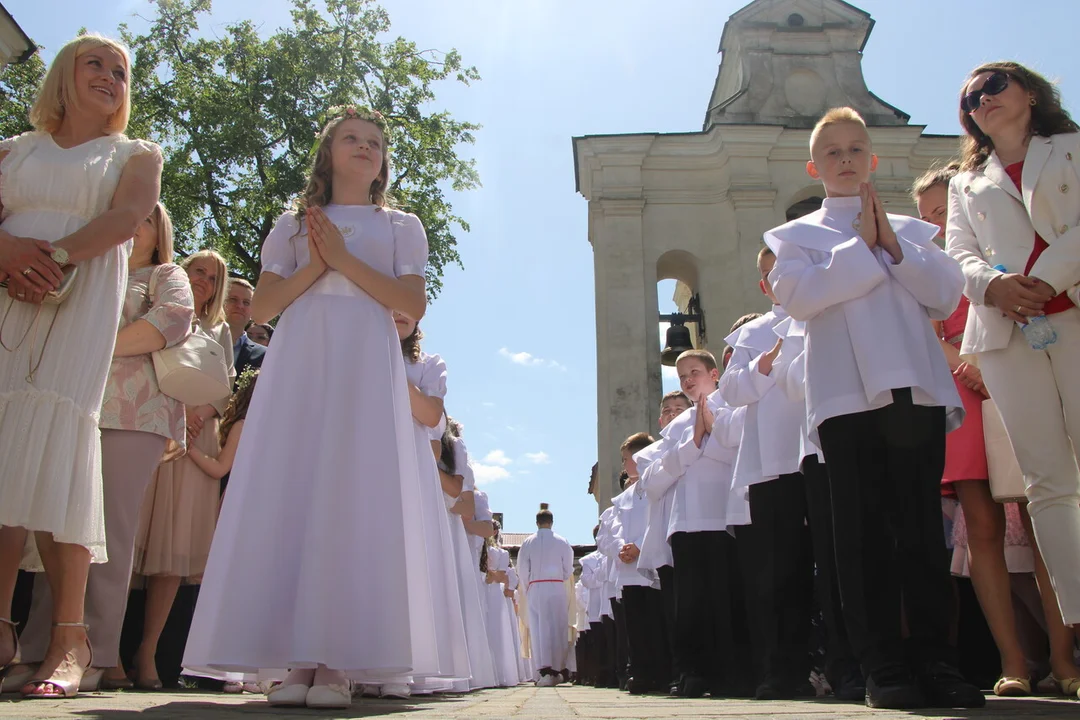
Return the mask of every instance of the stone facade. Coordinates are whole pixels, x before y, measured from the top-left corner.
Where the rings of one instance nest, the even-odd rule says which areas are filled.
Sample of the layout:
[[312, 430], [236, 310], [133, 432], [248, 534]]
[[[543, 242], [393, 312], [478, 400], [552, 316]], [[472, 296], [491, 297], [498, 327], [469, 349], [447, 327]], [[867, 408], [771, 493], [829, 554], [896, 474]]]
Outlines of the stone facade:
[[618, 493], [619, 445], [630, 433], [655, 429], [661, 390], [657, 282], [671, 278], [678, 282], [677, 300], [699, 295], [708, 336], [696, 335], [698, 344], [719, 355], [730, 324], [745, 312], [768, 310], [768, 302], [759, 289], [755, 263], [763, 232], [819, 205], [824, 190], [806, 174], [810, 128], [827, 108], [845, 105], [855, 107], [867, 121], [879, 163], [875, 181], [885, 204], [892, 212], [914, 213], [907, 193], [915, 176], [956, 153], [957, 137], [924, 135], [922, 126], [908, 124], [909, 117], [868, 91], [861, 70], [862, 52], [874, 23], [868, 14], [840, 0], [755, 0], [729, 18], [721, 39], [722, 60], [700, 133], [594, 135], [573, 138], [578, 191], [588, 200], [588, 238], [594, 249], [597, 336], [598, 480], [594, 494], [601, 509]]

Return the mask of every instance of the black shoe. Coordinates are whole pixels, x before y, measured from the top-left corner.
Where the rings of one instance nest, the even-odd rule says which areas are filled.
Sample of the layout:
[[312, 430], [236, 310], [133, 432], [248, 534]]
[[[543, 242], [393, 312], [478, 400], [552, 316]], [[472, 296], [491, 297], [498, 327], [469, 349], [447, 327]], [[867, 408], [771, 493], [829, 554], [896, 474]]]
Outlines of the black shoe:
[[871, 672], [866, 679], [865, 705], [869, 707], [883, 709], [916, 709], [928, 707], [929, 703], [924, 693], [905, 666]]
[[794, 699], [797, 695], [795, 685], [782, 678], [770, 675], [765, 678], [757, 687], [753, 696], [755, 700], [787, 700]]
[[683, 678], [679, 687], [679, 692], [678, 697], [689, 698], [700, 698], [704, 696], [708, 690], [708, 686], [704, 678], [694, 675], [688, 675]]
[[928, 666], [919, 676], [919, 682], [930, 706], [936, 708], [983, 708], [986, 702], [985, 695], [975, 686], [965, 680], [957, 668], [944, 662], [937, 662]]
[[651, 690], [651, 683], [648, 683], [645, 679], [632, 676], [627, 679], [626, 686], [628, 693], [632, 695], [643, 695]]
[[835, 699], [846, 702], [863, 702], [866, 698], [867, 692], [866, 687], [866, 683], [860, 670], [856, 668], [852, 668], [844, 673], [840, 678], [836, 685], [832, 686], [833, 694]]

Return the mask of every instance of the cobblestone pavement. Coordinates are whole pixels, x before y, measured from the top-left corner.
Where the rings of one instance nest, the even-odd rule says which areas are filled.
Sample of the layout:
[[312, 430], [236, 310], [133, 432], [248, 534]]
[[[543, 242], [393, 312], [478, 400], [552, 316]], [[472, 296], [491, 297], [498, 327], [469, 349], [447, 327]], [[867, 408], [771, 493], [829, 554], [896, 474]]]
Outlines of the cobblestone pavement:
[[231, 696], [194, 691], [163, 693], [124, 692], [87, 694], [69, 701], [0, 699], [0, 719], [41, 720], [235, 720], [242, 718], [306, 719], [317, 718], [398, 718], [402, 720], [427, 720], [520, 718], [538, 720], [573, 718], [580, 720], [656, 720], [680, 718], [739, 718], [793, 720], [823, 720], [857, 718], [892, 720], [918, 718], [974, 718], [980, 720], [1011, 720], [1015, 718], [1063, 718], [1080, 716], [1080, 702], [1050, 698], [1006, 699], [990, 698], [985, 709], [966, 711], [932, 711], [920, 712], [876, 711], [857, 705], [823, 701], [758, 702], [743, 700], [679, 700], [656, 696], [635, 697], [613, 690], [566, 686], [543, 688], [521, 686], [509, 689], [481, 691], [462, 697], [419, 698], [408, 702], [358, 699], [349, 710], [327, 711], [270, 708], [260, 695]]

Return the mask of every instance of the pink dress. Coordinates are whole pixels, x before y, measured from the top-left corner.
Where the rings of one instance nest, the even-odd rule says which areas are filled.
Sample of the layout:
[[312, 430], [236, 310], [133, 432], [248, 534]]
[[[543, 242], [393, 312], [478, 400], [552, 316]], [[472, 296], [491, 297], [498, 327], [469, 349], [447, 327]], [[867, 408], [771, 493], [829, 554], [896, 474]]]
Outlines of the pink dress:
[[[945, 496], [955, 494], [950, 483], [967, 480], [988, 480], [988, 473], [983, 430], [982, 409], [983, 396], [955, 380], [966, 413], [962, 426], [946, 435], [946, 460], [942, 483], [942, 492]], [[958, 307], [942, 324], [943, 339], [959, 349], [962, 340], [970, 301], [962, 295]]]

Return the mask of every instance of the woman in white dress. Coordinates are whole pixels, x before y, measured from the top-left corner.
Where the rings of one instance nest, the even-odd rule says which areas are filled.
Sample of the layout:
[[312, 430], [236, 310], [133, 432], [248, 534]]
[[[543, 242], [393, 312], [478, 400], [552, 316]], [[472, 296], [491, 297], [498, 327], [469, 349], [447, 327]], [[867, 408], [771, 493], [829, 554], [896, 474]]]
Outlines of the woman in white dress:
[[[22, 690], [25, 696], [37, 698], [73, 697], [93, 657], [82, 618], [89, 564], [106, 562], [106, 554], [98, 413], [101, 409], [125, 293], [131, 238], [158, 201], [162, 160], [158, 146], [123, 136], [130, 110], [128, 90], [129, 59], [125, 47], [109, 39], [88, 34], [65, 45], [53, 61], [30, 116], [36, 131], [0, 142], [0, 200], [4, 209], [0, 233], [0, 279], [7, 280], [9, 297], [0, 313], [0, 458], [0, 667], [4, 672], [19, 661], [18, 645], [9, 614], [19, 563], [26, 569], [46, 572], [53, 591], [53, 625], [49, 646], [37, 671]], [[78, 268], [71, 292], [60, 305], [42, 304], [46, 293], [59, 285], [63, 265]]]
[[452, 419], [447, 419], [447, 429], [443, 436], [439, 465], [451, 523], [454, 556], [471, 673], [470, 680], [453, 682], [452, 691], [457, 692], [494, 687], [496, 680], [493, 658], [489, 644], [486, 623], [486, 606], [482, 589], [483, 584], [479, 563], [479, 554], [474, 552], [467, 529], [472, 525], [475, 512], [475, 481], [464, 442], [460, 437], [460, 425]]
[[425, 311], [426, 236], [418, 218], [385, 206], [389, 161], [383, 116], [349, 107], [336, 109], [319, 137], [312, 173], [297, 211], [284, 214], [263, 244], [261, 276], [252, 303], [252, 318], [262, 323], [281, 313], [272, 346], [267, 351], [220, 515], [186, 649], [184, 664], [189, 672], [215, 677], [230, 672], [285, 678], [268, 696], [270, 704], [347, 708], [351, 703], [350, 680], [376, 684], [396, 676], [439, 674], [429, 562], [420, 512], [422, 493], [405, 369], [390, 307], [420, 319]]

